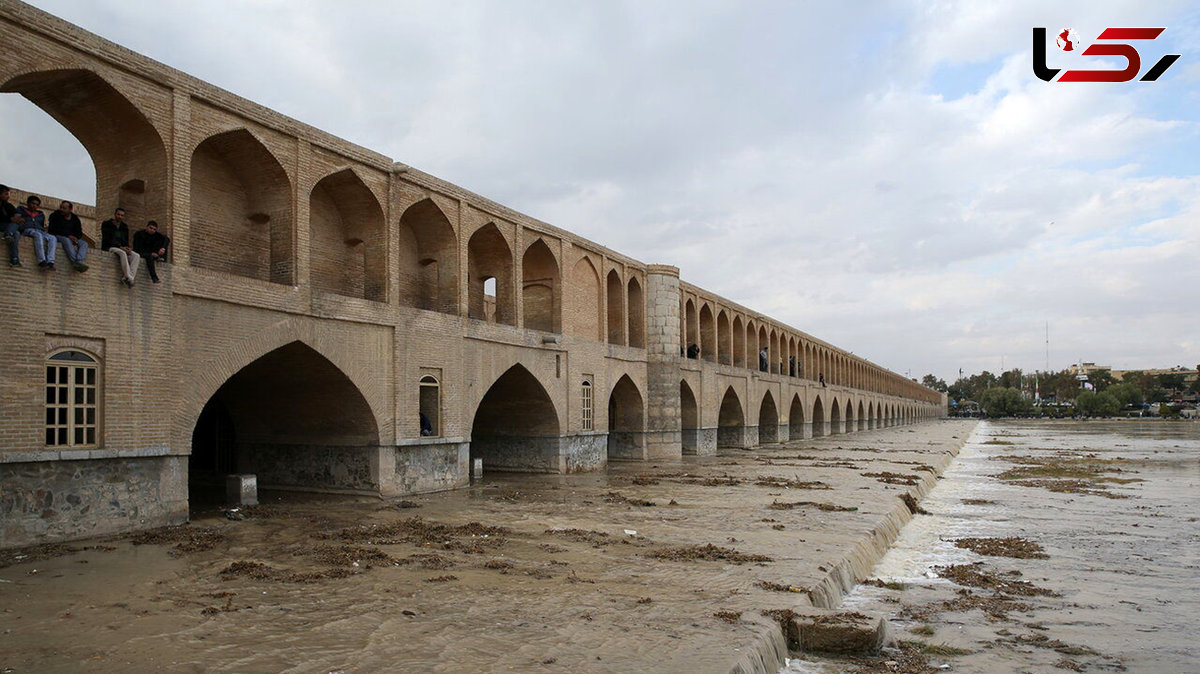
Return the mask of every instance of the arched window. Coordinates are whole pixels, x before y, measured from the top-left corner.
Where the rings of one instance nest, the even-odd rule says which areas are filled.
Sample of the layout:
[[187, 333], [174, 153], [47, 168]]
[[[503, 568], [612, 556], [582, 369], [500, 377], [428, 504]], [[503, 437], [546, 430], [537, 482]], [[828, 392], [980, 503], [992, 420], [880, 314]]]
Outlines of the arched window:
[[83, 447], [96, 446], [98, 442], [98, 412], [99, 364], [95, 358], [83, 352], [74, 350], [63, 350], [51, 355], [46, 361], [45, 394], [46, 414], [45, 437], [47, 446], [66, 447]]
[[435, 377], [427, 375], [421, 377], [419, 384], [419, 407], [420, 435], [428, 437], [441, 437], [440, 414], [440, 384]]
[[582, 383], [581, 400], [582, 426], [582, 430], [589, 431], [594, 430], [593, 413], [593, 386], [591, 382], [585, 379]]

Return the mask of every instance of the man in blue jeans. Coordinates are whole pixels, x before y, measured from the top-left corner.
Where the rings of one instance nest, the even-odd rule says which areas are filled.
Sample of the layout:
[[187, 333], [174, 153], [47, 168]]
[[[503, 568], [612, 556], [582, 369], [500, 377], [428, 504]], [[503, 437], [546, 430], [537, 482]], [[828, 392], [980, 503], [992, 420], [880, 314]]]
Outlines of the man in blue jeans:
[[57, 241], [61, 245], [66, 256], [76, 271], [81, 272], [87, 271], [88, 267], [85, 261], [88, 250], [88, 243], [83, 237], [82, 226], [79, 217], [74, 214], [72, 201], [62, 201], [58, 210], [50, 213], [48, 220], [48, 231]]
[[[57, 240], [45, 230], [45, 214], [40, 209], [41, 202], [40, 198], [31, 194], [26, 200], [26, 204], [17, 208], [17, 212], [23, 221], [18, 224], [19, 235], [33, 238], [34, 242], [35, 253], [38, 259], [38, 266], [48, 271], [53, 271], [55, 267], [55, 256], [57, 248]], [[17, 259], [17, 252], [15, 244], [10, 245], [11, 258]]]

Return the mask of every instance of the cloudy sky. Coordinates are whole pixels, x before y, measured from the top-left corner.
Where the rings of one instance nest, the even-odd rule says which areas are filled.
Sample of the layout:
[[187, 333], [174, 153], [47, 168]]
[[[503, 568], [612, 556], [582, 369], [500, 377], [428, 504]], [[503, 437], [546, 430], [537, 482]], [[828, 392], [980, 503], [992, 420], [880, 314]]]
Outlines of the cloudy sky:
[[[1126, 369], [1200, 364], [1200, 7], [1194, 2], [957, 2], [538, 1], [444, 2], [273, 0], [36, 0], [34, 4], [111, 40], [269, 107], [650, 263], [677, 264], [685, 278], [899, 372], [955, 378], [959, 370], [1044, 369], [1047, 321], [1053, 370], [1082, 359]], [[1144, 73], [1163, 53], [1183, 55], [1156, 83], [1044, 83], [1031, 74], [1031, 30], [1073, 28], [1085, 46], [1109, 25], [1167, 27], [1157, 41], [1139, 43]], [[0, 97], [0, 181], [91, 202], [95, 175], [83, 149], [43, 113], [13, 94]], [[1121, 59], [1084, 57], [1049, 44], [1050, 67], [1121, 69]]]

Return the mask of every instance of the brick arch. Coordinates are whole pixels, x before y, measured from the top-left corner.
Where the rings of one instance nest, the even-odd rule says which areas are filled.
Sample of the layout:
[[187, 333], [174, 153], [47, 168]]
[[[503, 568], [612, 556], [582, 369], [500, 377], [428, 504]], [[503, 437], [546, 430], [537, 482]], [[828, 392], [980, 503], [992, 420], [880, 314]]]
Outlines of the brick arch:
[[560, 267], [557, 256], [543, 238], [539, 237], [526, 247], [522, 257], [522, 302], [524, 323], [523, 328], [549, 332], [561, 332], [561, 312], [562, 296]]
[[758, 410], [758, 439], [760, 444], [774, 443], [778, 442], [778, 434], [779, 416], [778, 409], [771, 392], [767, 391], [763, 397]]
[[478, 400], [473, 401], [470, 427], [471, 457], [483, 459], [485, 469], [540, 470], [554, 471], [554, 466], [530, 459], [526, 454], [531, 446], [543, 445], [535, 450], [542, 461], [557, 449], [560, 435], [564, 426], [560, 411], [544, 382], [522, 363], [515, 363], [502, 373], [484, 389], [480, 387], [481, 394]]
[[172, 437], [178, 447], [190, 446], [191, 431], [204, 406], [224, 383], [244, 368], [277, 349], [297, 342], [311, 349], [326, 359], [345, 375], [366, 401], [373, 415], [381, 444], [392, 444], [394, 436], [386, 378], [380, 377], [378, 371], [358, 364], [350, 356], [345, 341], [338, 336], [321, 331], [313, 322], [298, 319], [289, 319], [273, 325], [243, 340], [220, 355], [200, 363], [183, 379], [191, 384], [180, 396], [180, 402], [174, 417]]
[[745, 418], [745, 409], [736, 390], [733, 386], [728, 386], [723, 393], [717, 416], [718, 426], [718, 446], [728, 446], [741, 447], [745, 445], [744, 427], [746, 423]]
[[295, 279], [295, 253], [292, 233], [293, 229], [292, 182], [282, 163], [262, 140], [246, 127], [239, 127], [209, 136], [197, 144], [191, 155], [191, 210], [189, 224], [191, 246], [190, 264], [196, 267], [264, 281], [290, 285]]
[[309, 193], [310, 213], [310, 278], [315, 289], [336, 294], [386, 302], [387, 241], [384, 212], [378, 198], [353, 167], [345, 167], [327, 174], [315, 183]]
[[625, 374], [620, 377], [611, 389], [608, 398], [608, 460], [645, 459], [645, 397], [629, 375]]
[[[508, 238], [495, 222], [489, 222], [474, 230], [468, 241], [468, 313], [470, 318], [516, 326], [516, 309], [514, 297], [513, 271], [514, 265], [512, 246]], [[486, 279], [495, 279], [496, 295], [489, 299], [485, 292]]]
[[645, 329], [645, 295], [642, 285], [637, 276], [631, 274], [627, 286], [627, 294], [626, 311], [628, 318], [628, 345], [636, 348], [645, 348], [646, 344]]
[[573, 335], [596, 341], [605, 341], [600, 329], [604, 321], [602, 317], [600, 279], [595, 265], [588, 255], [583, 255], [576, 262], [571, 272], [571, 283], [568, 295], [568, 314], [564, 332]]
[[813, 437], [819, 437], [827, 434], [826, 425], [828, 419], [828, 413], [825, 402], [820, 395], [814, 396], [810, 416], [813, 431], [812, 432]]
[[0, 87], [0, 92], [18, 93], [55, 120], [81, 144], [91, 159], [96, 173], [95, 211], [106, 218], [118, 205], [132, 209], [133, 204], [121, 204], [122, 185], [141, 185], [139, 212], [135, 213], [138, 223], [152, 218], [169, 230], [168, 163], [164, 135], [141, 109], [109, 78], [88, 67], [65, 67], [52, 69], [27, 69], [10, 75]]
[[608, 343], [616, 345], [626, 344], [626, 320], [625, 295], [624, 286], [618, 269], [613, 268], [608, 271], [605, 284], [606, 288], [606, 311]]
[[399, 263], [398, 294], [402, 304], [415, 308], [458, 315], [458, 257], [457, 236], [449, 218], [431, 198], [424, 198], [408, 206], [399, 217]]

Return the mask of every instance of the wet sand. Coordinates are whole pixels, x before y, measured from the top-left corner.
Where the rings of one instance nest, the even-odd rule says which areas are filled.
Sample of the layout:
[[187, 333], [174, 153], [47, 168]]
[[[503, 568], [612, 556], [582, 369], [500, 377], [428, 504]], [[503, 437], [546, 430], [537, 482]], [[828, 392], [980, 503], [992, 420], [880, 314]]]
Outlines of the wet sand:
[[[1194, 626], [1200, 615], [1194, 584], [1200, 557], [1200, 536], [1196, 527], [1200, 468], [1200, 423], [1151, 421], [1010, 421], [982, 423], [921, 506], [931, 513], [914, 519], [871, 574], [877, 579], [858, 586], [844, 599], [843, 608], [887, 616], [901, 650], [888, 650], [859, 668], [848, 662], [808, 656], [792, 663], [787, 672], [933, 672], [943, 665], [956, 671], [1017, 672], [1108, 671], [1151, 672], [1200, 672], [1200, 650], [1195, 647]], [[913, 657], [898, 667], [885, 664], [900, 662], [902, 652]]]
[[18, 672], [89, 671], [412, 671], [679, 672], [778, 671], [785, 654], [779, 625], [763, 611], [834, 605], [878, 560], [912, 515], [900, 496], [926, 494], [975, 426], [974, 421], [937, 421], [915, 426], [868, 431], [667, 463], [615, 464], [606, 473], [564, 476], [493, 474], [466, 490], [386, 501], [314, 495], [263, 493], [264, 505], [246, 510], [246, 520], [232, 521], [219, 511], [195, 514], [191, 524], [154, 535], [85, 540], [45, 550], [0, 551], [0, 668]]

